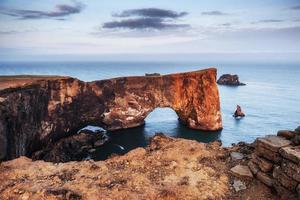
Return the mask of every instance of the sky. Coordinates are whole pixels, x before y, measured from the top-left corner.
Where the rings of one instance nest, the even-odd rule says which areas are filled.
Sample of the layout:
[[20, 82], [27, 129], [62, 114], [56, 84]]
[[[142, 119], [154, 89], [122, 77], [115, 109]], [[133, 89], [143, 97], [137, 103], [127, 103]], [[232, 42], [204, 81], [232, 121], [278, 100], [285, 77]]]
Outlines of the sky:
[[127, 55], [133, 58], [146, 57], [152, 55], [160, 56], [165, 55], [170, 55], [177, 58], [188, 56], [194, 57], [210, 55], [267, 55], [271, 58], [283, 56], [290, 58], [300, 58], [300, 0], [253, 0], [249, 1], [241, 0], [144, 0], [60, 0], [0, 0], [0, 60], [53, 59], [66, 58], [71, 59], [79, 59], [114, 58], [125, 59]]

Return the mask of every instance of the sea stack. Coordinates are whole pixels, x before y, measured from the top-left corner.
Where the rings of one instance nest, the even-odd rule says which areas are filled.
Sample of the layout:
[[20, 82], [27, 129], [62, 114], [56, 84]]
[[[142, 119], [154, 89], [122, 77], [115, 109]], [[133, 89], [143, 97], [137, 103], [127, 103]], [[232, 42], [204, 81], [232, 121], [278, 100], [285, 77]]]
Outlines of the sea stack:
[[238, 75], [225, 74], [223, 75], [218, 79], [217, 83], [220, 85], [235, 86], [243, 86], [247, 85], [245, 83], [241, 83], [239, 80], [239, 79]]

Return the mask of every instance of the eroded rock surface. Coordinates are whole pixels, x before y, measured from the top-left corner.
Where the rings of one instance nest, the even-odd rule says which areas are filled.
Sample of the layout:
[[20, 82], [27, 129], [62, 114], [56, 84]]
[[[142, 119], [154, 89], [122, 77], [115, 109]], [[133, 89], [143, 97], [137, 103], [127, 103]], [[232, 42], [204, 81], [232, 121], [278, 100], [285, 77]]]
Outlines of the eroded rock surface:
[[143, 124], [147, 115], [157, 107], [170, 107], [177, 113], [181, 121], [190, 128], [214, 131], [222, 128], [219, 95], [216, 83], [216, 69], [210, 69], [192, 72], [160, 76], [125, 77], [91, 82], [85, 82], [69, 77], [0, 77], [0, 144], [1, 148], [0, 159], [9, 159], [24, 155], [29, 155], [34, 151], [51, 142], [67, 136], [88, 125], [94, 125], [103, 127], [109, 130], [114, 130], [135, 127]]
[[277, 136], [273, 135], [266, 136], [262, 138], [258, 138], [255, 143], [256, 143], [254, 152], [252, 153], [251, 160], [248, 164], [250, 169], [256, 178], [266, 185], [275, 189], [277, 193], [281, 196], [281, 199], [299, 199], [300, 197], [297, 188], [300, 184], [300, 146], [296, 146], [292, 141], [296, 135], [291, 131], [285, 130], [283, 131], [278, 131]]

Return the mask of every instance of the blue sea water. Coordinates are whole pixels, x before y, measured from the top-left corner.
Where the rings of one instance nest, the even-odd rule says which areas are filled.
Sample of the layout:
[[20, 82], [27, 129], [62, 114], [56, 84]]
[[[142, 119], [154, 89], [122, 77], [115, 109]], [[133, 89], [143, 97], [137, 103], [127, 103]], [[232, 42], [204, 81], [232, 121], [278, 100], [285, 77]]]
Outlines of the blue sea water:
[[[126, 152], [134, 148], [147, 145], [149, 137], [153, 136], [157, 132], [162, 132], [170, 136], [186, 138], [204, 142], [208, 142], [216, 140], [221, 140], [224, 146], [228, 146], [232, 144], [241, 141], [252, 142], [257, 137], [269, 134], [274, 134], [281, 129], [293, 129], [300, 125], [300, 63], [272, 63], [238, 62], [226, 62], [222, 63], [212, 63], [218, 70], [218, 77], [225, 73], [238, 74], [241, 81], [247, 84], [246, 86], [236, 87], [219, 86], [224, 130], [216, 132], [206, 132], [189, 129], [178, 122], [176, 114], [171, 108], [156, 108], [146, 119], [146, 124], [141, 127], [109, 133], [112, 137], [112, 143], [115, 144], [117, 151], [122, 150], [121, 145]], [[0, 62], [0, 75], [12, 75], [29, 74], [42, 75], [66, 75], [78, 78], [85, 81], [89, 81], [124, 76], [143, 75], [146, 73], [158, 73], [165, 74], [197, 70], [206, 68], [212, 66], [210, 62], [200, 62], [196, 63], [182, 62], [178, 63], [166, 62]], [[237, 104], [240, 104], [247, 117], [240, 120], [235, 120], [232, 116]]]

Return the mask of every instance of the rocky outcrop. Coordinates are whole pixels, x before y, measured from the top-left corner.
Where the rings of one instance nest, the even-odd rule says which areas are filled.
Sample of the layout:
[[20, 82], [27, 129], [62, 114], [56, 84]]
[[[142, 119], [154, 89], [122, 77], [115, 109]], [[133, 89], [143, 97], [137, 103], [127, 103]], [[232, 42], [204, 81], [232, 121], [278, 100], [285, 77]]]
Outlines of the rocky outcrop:
[[71, 135], [80, 129], [88, 125], [94, 125], [103, 127], [108, 130], [114, 130], [140, 126], [149, 113], [158, 107], [170, 107], [177, 113], [181, 122], [194, 129], [215, 131], [222, 128], [219, 95], [216, 83], [216, 69], [209, 69], [194, 72], [148, 77], [127, 77], [89, 82], [85, 82], [69, 77], [0, 77], [0, 155], [0, 159], [9, 159], [24, 155], [29, 155], [52, 141]]
[[240, 82], [239, 79], [238, 75], [225, 74], [223, 75], [218, 79], [217, 83], [220, 85], [235, 86], [243, 86], [247, 84], [245, 84]]
[[245, 117], [245, 115], [242, 111], [241, 107], [238, 105], [237, 106], [236, 112], [235, 110], [233, 117], [234, 116], [235, 118], [244, 117]]
[[293, 138], [300, 134], [300, 132], [283, 130], [278, 132], [277, 136], [273, 135], [267, 136], [262, 138], [258, 138], [255, 143], [255, 150], [252, 155], [252, 157], [248, 165], [255, 177], [263, 183], [270, 187], [274, 188], [280, 196], [284, 199], [295, 199], [300, 197], [300, 191], [297, 189], [300, 188], [300, 146], [296, 146], [293, 142]]
[[[21, 157], [17, 159], [1, 163], [0, 168], [0, 199], [6, 200], [11, 199], [92, 199], [114, 200], [123, 199], [139, 200], [142, 199], [184, 199], [188, 200], [227, 199], [233, 200], [246, 199], [251, 199], [268, 200], [279, 199], [277, 195], [272, 194], [271, 190], [258, 181], [254, 180], [240, 179], [233, 178], [229, 172], [231, 163], [228, 149], [220, 147], [219, 143], [215, 142], [210, 144], [199, 143], [195, 141], [166, 137], [160, 134], [152, 138], [148, 147], [135, 149], [123, 156], [116, 156], [103, 161], [88, 161], [61, 163], [57, 164], [41, 161], [33, 161], [25, 157]], [[238, 189], [234, 190], [238, 182]]]

